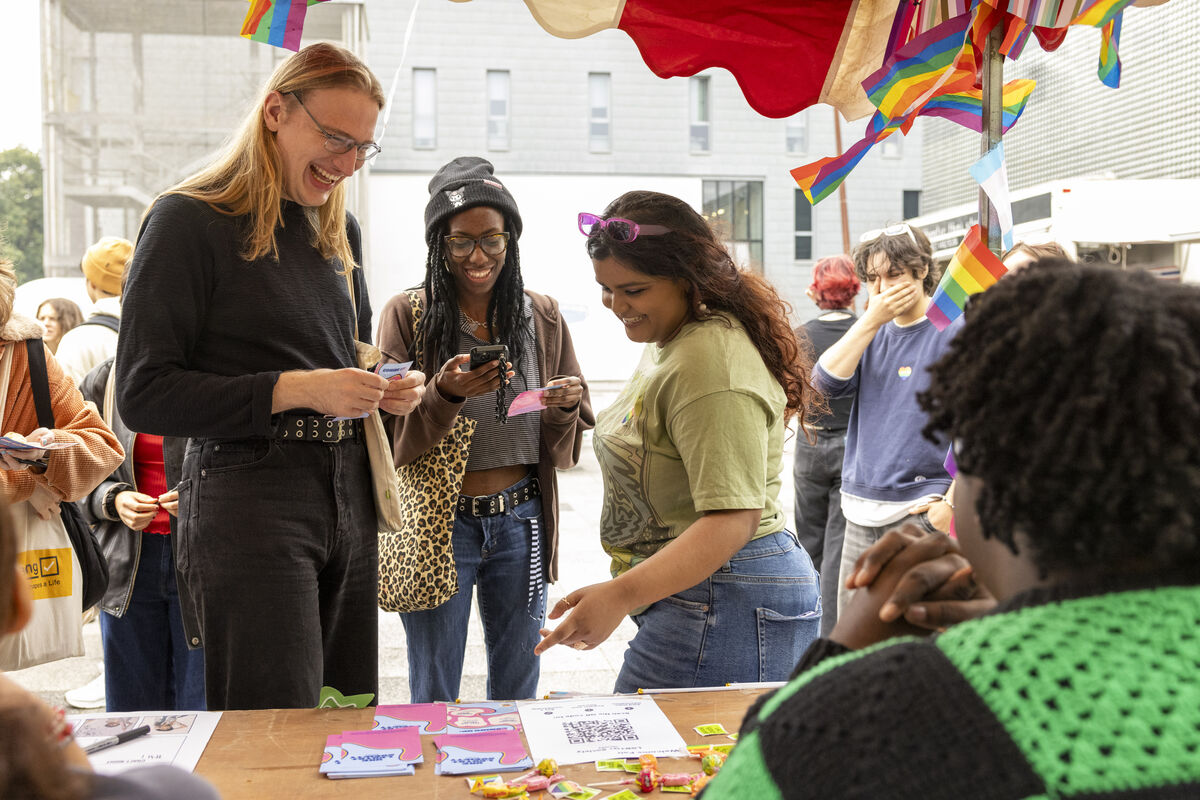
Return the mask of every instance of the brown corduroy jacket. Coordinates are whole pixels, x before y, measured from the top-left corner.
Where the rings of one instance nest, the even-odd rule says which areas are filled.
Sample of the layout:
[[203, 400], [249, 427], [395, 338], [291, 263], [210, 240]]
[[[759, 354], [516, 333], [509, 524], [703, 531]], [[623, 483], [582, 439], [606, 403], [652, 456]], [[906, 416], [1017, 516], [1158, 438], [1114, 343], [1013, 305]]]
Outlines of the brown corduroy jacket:
[[[593, 428], [595, 423], [586, 381], [581, 374], [568, 329], [562, 319], [557, 302], [552, 298], [526, 290], [532, 304], [539, 369], [545, 383], [557, 377], [580, 376], [583, 392], [576, 408], [550, 407], [541, 411], [540, 450], [537, 474], [542, 490], [548, 554], [545, 560], [545, 579], [552, 583], [558, 576], [557, 549], [558, 536], [557, 469], [571, 468], [579, 461], [583, 431]], [[407, 464], [434, 445], [450, 430], [463, 404], [445, 398], [434, 386], [438, 371], [430, 369], [421, 405], [407, 416], [390, 418], [387, 423], [396, 465]], [[407, 293], [399, 293], [387, 303], [380, 315], [378, 345], [387, 361], [400, 362], [411, 360], [413, 345], [412, 313]]]

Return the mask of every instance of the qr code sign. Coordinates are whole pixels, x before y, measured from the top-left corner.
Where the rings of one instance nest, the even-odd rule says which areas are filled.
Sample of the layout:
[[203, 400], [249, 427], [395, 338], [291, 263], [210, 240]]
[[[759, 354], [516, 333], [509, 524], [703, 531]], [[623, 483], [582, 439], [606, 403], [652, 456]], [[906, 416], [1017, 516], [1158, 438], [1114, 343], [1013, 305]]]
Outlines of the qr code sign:
[[569, 744], [585, 744], [612, 741], [631, 741], [637, 739], [637, 735], [627, 719], [620, 719], [567, 721], [562, 722]]

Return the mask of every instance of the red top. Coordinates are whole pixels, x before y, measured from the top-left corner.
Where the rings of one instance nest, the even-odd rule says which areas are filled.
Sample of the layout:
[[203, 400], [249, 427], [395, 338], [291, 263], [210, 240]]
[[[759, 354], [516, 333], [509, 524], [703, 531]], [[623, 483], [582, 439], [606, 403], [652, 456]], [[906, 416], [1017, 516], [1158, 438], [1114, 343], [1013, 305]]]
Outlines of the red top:
[[[138, 492], [156, 498], [167, 492], [163, 455], [163, 437], [154, 435], [138, 433], [134, 439], [134, 475]], [[145, 529], [147, 533], [170, 534], [169, 515], [167, 511], [160, 508], [156, 516]]]

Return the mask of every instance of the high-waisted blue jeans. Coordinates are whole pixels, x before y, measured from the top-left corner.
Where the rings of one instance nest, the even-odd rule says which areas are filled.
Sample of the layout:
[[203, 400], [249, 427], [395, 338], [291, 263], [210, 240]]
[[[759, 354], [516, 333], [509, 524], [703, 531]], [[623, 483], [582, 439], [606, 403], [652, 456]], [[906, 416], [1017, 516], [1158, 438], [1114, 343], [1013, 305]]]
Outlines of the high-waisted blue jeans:
[[[473, 593], [477, 592], [483, 627], [488, 668], [487, 699], [505, 700], [534, 698], [540, 673], [540, 660], [532, 651], [541, 639], [539, 632], [544, 623], [546, 599], [544, 587], [530, 598], [530, 569], [542, 570], [541, 558], [534, 559], [533, 542], [534, 520], [539, 538], [537, 553], [542, 553], [543, 523], [541, 497], [535, 497], [498, 515], [478, 517], [461, 513], [456, 516], [452, 538], [459, 590], [453, 598], [433, 610], [400, 614], [407, 636], [411, 703], [458, 700]], [[521, 488], [534, 478], [526, 477], [505, 491]]]
[[618, 693], [636, 692], [640, 688], [680, 688], [718, 686], [733, 682], [785, 681], [809, 644], [818, 636], [821, 614], [819, 579], [806, 552], [798, 545], [792, 533], [783, 531], [750, 541], [710, 577], [691, 588], [658, 601], [633, 618], [639, 629], [629, 644], [614, 690]]

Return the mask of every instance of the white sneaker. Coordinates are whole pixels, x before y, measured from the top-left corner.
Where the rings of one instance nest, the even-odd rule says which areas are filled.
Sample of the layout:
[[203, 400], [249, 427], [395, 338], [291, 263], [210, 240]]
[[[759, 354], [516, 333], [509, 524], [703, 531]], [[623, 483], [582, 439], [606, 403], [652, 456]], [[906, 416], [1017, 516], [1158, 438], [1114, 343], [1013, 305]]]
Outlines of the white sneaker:
[[67, 703], [75, 708], [86, 709], [104, 708], [106, 703], [105, 676], [102, 664], [99, 675], [87, 684], [65, 692], [65, 698]]

